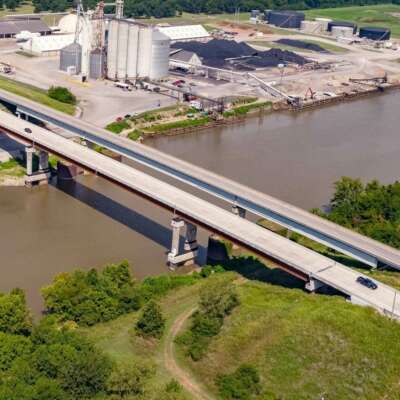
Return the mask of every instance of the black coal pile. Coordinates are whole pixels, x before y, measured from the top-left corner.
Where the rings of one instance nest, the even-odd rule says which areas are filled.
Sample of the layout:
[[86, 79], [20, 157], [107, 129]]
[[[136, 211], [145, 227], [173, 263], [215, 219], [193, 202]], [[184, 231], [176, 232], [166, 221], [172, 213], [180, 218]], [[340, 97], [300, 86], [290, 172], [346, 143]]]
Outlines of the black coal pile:
[[330, 52], [317, 44], [302, 41], [298, 40], [288, 39], [281, 39], [274, 42], [276, 43], [289, 46], [312, 51], [324, 53], [328, 53]]
[[307, 59], [293, 52], [279, 49], [271, 49], [267, 51], [259, 52], [257, 56], [253, 57], [247, 61], [247, 65], [253, 66], [257, 68], [274, 67], [280, 64], [286, 64], [291, 63], [301, 65], [305, 65], [308, 61]]
[[213, 67], [224, 67], [226, 58], [227, 59], [237, 58], [256, 55], [257, 51], [245, 43], [239, 43], [233, 40], [224, 40], [214, 39], [206, 43], [202, 43], [194, 41], [186, 42], [178, 42], [172, 45], [173, 48], [178, 48], [196, 53], [202, 59], [204, 64]]
[[204, 65], [218, 68], [222, 68], [242, 70], [254, 70], [255, 68], [272, 67], [282, 64], [293, 63], [302, 65], [308, 62], [307, 59], [293, 52], [274, 49], [260, 52], [243, 42], [239, 43], [233, 40], [224, 40], [214, 39], [206, 43], [193, 41], [187, 42], [177, 42], [172, 45], [173, 48], [194, 52], [202, 59]]

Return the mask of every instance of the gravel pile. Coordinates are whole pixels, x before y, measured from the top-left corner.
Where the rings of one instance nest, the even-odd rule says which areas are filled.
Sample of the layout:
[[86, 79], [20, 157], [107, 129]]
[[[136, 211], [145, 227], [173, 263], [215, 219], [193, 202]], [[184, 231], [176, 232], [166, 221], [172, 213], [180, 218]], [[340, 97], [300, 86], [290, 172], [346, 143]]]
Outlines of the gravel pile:
[[[302, 65], [309, 60], [290, 51], [283, 51], [279, 49], [273, 49], [261, 52], [256, 50], [244, 42], [239, 43], [233, 40], [224, 40], [214, 39], [206, 43], [193, 41], [187, 42], [177, 42], [172, 45], [173, 48], [194, 52], [202, 59], [204, 65], [219, 68], [223, 68], [243, 70], [254, 70], [255, 68], [270, 67], [276, 66], [281, 63], [294, 63]], [[236, 58], [239, 60], [228, 60]]]
[[289, 39], [281, 39], [274, 42], [276, 43], [289, 46], [312, 51], [324, 53], [328, 53], [330, 52], [317, 44], [305, 42], [299, 40]]

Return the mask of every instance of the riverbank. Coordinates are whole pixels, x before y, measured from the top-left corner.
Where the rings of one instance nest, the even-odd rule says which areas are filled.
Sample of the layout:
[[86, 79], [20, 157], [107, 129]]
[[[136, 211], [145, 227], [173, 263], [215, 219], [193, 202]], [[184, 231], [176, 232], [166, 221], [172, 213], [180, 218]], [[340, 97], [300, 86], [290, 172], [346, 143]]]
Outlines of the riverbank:
[[12, 158], [8, 161], [0, 162], [0, 186], [10, 187], [21, 186], [25, 186], [25, 179], [26, 169], [17, 160]]

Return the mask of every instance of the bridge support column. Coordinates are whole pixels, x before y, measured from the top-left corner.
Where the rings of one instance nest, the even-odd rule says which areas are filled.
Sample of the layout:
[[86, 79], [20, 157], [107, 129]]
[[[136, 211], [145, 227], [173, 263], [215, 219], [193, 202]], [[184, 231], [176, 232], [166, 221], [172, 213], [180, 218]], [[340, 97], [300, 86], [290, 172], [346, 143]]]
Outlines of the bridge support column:
[[41, 150], [40, 149], [39, 156], [39, 171], [42, 172], [48, 172], [49, 170], [49, 156], [48, 152]]
[[[171, 249], [168, 255], [167, 261], [171, 268], [173, 269], [182, 264], [187, 265], [193, 264], [198, 252], [197, 237], [197, 227], [189, 222], [186, 222], [180, 218], [175, 218], [171, 220], [172, 232], [172, 236]], [[180, 247], [180, 236], [181, 230], [186, 224], [186, 232], [183, 253], [179, 255]]]
[[310, 278], [309, 282], [307, 282], [305, 286], [306, 290], [307, 290], [311, 292], [314, 292], [326, 285], [324, 283], [314, 278]]
[[31, 146], [25, 148], [26, 154], [26, 167], [27, 175], [30, 176], [33, 174], [33, 156], [35, 152], [35, 149]]
[[242, 218], [245, 218], [246, 216], [246, 210], [243, 208], [234, 204], [233, 206], [232, 204], [232, 210], [233, 214], [237, 215]]

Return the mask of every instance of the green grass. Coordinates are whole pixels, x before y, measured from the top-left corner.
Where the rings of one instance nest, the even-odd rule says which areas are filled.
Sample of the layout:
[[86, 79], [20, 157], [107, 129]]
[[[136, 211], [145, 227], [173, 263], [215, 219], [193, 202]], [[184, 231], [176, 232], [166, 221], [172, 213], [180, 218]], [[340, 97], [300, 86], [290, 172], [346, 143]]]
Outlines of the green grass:
[[129, 123], [127, 121], [123, 120], [119, 122], [116, 121], [111, 123], [106, 126], [106, 129], [114, 133], [119, 134], [124, 130], [130, 127]]
[[23, 83], [12, 80], [4, 77], [0, 77], [0, 88], [7, 91], [20, 96], [36, 102], [67, 114], [74, 115], [75, 111], [75, 106], [70, 104], [63, 103], [49, 97], [46, 91], [28, 84]]
[[267, 102], [253, 103], [239, 106], [232, 109], [224, 112], [223, 115], [226, 119], [227, 118], [234, 116], [239, 116], [248, 114], [251, 111], [258, 109], [268, 109], [272, 106], [272, 102], [268, 101]]
[[21, 6], [17, 8], [15, 9], [17, 10], [12, 10], [4, 8], [0, 10], [0, 17], [3, 17], [9, 14], [24, 14], [33, 13], [34, 9], [33, 5], [32, 5], [31, 1], [25, 1], [27, 2], [22, 2]]
[[[146, 340], [136, 335], [134, 327], [141, 311], [122, 316], [115, 320], [105, 323], [101, 323], [89, 328], [79, 328], [80, 332], [94, 342], [96, 345], [110, 356], [114, 362], [119, 363], [130, 361], [152, 365], [156, 371], [155, 375], [149, 383], [148, 392], [154, 396], [150, 399], [163, 398], [162, 393], [158, 397], [153, 395], [162, 389], [164, 385], [172, 379], [163, 364], [164, 346], [164, 336], [160, 341], [154, 340]], [[196, 303], [199, 289], [205, 280], [200, 280], [197, 284], [177, 288], [170, 294], [162, 298], [160, 302], [166, 321], [166, 329], [168, 329], [175, 318], [184, 311], [193, 307]]]
[[0, 162], [0, 179], [3, 178], [17, 178], [22, 177], [25, 175], [26, 171], [24, 167], [22, 166], [20, 162], [14, 159], [4, 162]]
[[153, 132], [158, 133], [162, 133], [173, 129], [184, 128], [196, 127], [201, 126], [206, 124], [210, 121], [209, 117], [200, 117], [202, 118], [193, 119], [189, 119], [178, 121], [161, 124], [153, 125], [147, 129]]
[[314, 9], [306, 11], [306, 18], [311, 19], [317, 17], [325, 17], [335, 19], [348, 21], [357, 23], [358, 26], [377, 26], [390, 28], [392, 32], [393, 36], [400, 37], [400, 18], [390, 14], [393, 13], [400, 13], [400, 5], [388, 4], [386, 5], [358, 6], [352, 7], [333, 8], [323, 9]]
[[208, 354], [204, 359], [196, 363], [185, 360], [198, 380], [207, 384], [210, 391], [217, 391], [214, 382], [218, 374], [232, 373], [237, 367], [244, 363], [254, 365], [261, 374], [263, 393], [257, 399], [307, 400], [322, 398], [340, 400], [398, 399], [398, 377], [400, 373], [400, 325], [376, 313], [372, 309], [364, 308], [347, 303], [342, 298], [308, 294], [296, 289], [288, 289], [257, 282], [248, 282], [238, 287], [242, 304], [234, 310], [232, 316], [226, 319], [222, 331], [211, 343]]
[[128, 133], [127, 137], [132, 140], [135, 141], [137, 141], [143, 134], [143, 132], [137, 129], [136, 129]]

